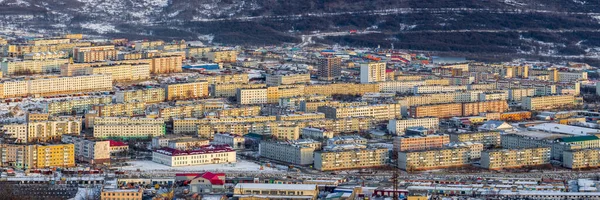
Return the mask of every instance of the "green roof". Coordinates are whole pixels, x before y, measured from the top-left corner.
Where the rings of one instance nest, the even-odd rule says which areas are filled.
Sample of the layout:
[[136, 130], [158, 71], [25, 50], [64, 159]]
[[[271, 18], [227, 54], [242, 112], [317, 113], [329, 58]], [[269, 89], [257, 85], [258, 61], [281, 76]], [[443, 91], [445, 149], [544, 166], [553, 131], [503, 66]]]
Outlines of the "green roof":
[[565, 137], [557, 139], [558, 141], [563, 142], [571, 143], [574, 142], [580, 142], [584, 141], [595, 140], [599, 139], [598, 137], [593, 135], [588, 135], [590, 136], [581, 136], [569, 137]]

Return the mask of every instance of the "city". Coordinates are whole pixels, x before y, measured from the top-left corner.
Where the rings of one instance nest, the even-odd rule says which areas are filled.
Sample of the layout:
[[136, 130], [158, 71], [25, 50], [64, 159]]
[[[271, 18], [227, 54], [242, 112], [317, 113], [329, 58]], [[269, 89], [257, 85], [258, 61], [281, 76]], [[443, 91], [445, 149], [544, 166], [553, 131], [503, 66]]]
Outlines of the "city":
[[[511, 62], [488, 62], [388, 48], [360, 48], [311, 45], [310, 38], [300, 44], [252, 46], [207, 45], [200, 41], [131, 40], [126, 38], [101, 38], [77, 33], [41, 37], [0, 37], [0, 113], [1, 199], [242, 199], [414, 199], [600, 199], [600, 86], [598, 69], [582, 62], [547, 62], [516, 59]], [[360, 30], [349, 30], [346, 34], [360, 34]]]

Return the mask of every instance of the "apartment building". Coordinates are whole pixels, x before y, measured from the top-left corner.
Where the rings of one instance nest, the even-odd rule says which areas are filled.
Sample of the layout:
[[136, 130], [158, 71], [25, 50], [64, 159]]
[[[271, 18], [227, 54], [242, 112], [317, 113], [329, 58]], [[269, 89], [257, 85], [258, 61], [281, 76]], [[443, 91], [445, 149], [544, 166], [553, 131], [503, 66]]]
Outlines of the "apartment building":
[[204, 104], [191, 104], [189, 105], [188, 105], [171, 106], [159, 108], [159, 117], [167, 119], [178, 118], [204, 117], [204, 112], [208, 110], [206, 109]]
[[103, 117], [127, 117], [140, 116], [145, 114], [146, 103], [140, 102], [133, 102], [131, 103], [108, 104], [100, 104], [92, 106], [92, 110], [94, 110], [98, 116]]
[[443, 147], [450, 143], [450, 139], [449, 135], [445, 134], [433, 134], [429, 135], [413, 135], [407, 136], [409, 135], [394, 137], [393, 142], [393, 152], [397, 153], [403, 151], [418, 151], [423, 150], [438, 149]]
[[339, 136], [327, 139], [326, 144], [327, 142], [327, 146], [332, 146], [348, 144], [353, 144], [366, 145], [368, 140], [357, 135], [347, 135], [345, 136]]
[[464, 90], [468, 90], [470, 86], [464, 85], [424, 85], [422, 86], [414, 86], [413, 89], [413, 93], [416, 94], [426, 94], [433, 93], [448, 92], [452, 92]]
[[238, 199], [243, 200], [248, 200], [260, 198], [269, 199], [287, 199], [292, 196], [296, 199], [316, 200], [319, 193], [319, 191], [316, 184], [270, 184], [248, 183], [237, 183], [234, 188], [234, 192], [233, 196]]
[[464, 142], [479, 143], [483, 144], [486, 148], [497, 147], [501, 146], [501, 139], [500, 132], [494, 131], [486, 131], [482, 132], [469, 132], [453, 133], [449, 133], [451, 142]]
[[190, 150], [179, 150], [166, 147], [154, 151], [152, 155], [152, 161], [154, 162], [172, 167], [189, 166], [203, 165], [210, 164], [221, 164], [236, 163], [236, 151], [232, 148], [227, 145], [208, 145]]
[[162, 57], [157, 57], [151, 58], [150, 63], [150, 73], [155, 74], [160, 74], [175, 73], [182, 72], [182, 67], [183, 59], [185, 59], [181, 56], [164, 56]]
[[108, 96], [102, 96], [98, 97], [94, 97], [76, 98], [65, 100], [51, 101], [43, 105], [43, 111], [51, 115], [71, 114], [74, 113], [78, 114], [82, 114], [89, 110], [92, 110], [92, 106], [96, 104], [108, 104], [112, 102], [112, 97]]
[[260, 115], [261, 111], [261, 107], [259, 106], [242, 106], [244, 107], [230, 108], [213, 111], [215, 112], [211, 112], [217, 115], [215, 116], [219, 118], [224, 117], [239, 117], [256, 116]]
[[210, 141], [206, 139], [190, 138], [188, 139], [181, 139], [169, 140], [167, 144], [167, 147], [174, 149], [181, 150], [190, 150], [203, 146], [209, 145]]
[[51, 45], [62, 44], [70, 43], [70, 39], [64, 38], [57, 38], [55, 39], [36, 39], [27, 41], [27, 43], [32, 45], [39, 46]]
[[228, 83], [226, 84], [212, 84], [210, 88], [210, 90], [211, 96], [216, 97], [235, 97], [238, 89], [259, 89], [266, 88], [266, 84], [252, 84], [232, 83]]
[[249, 82], [249, 77], [247, 73], [233, 73], [229, 74], [220, 74], [208, 76], [206, 76], [198, 78], [198, 80], [202, 80], [207, 81], [210, 85], [215, 84], [230, 84], [235, 83], [248, 84]]
[[462, 103], [450, 103], [446, 104], [427, 105], [417, 106], [410, 106], [410, 116], [414, 118], [430, 117], [443, 118], [447, 118], [459, 116], [462, 116]]
[[165, 42], [161, 40], [157, 40], [155, 41], [138, 41], [134, 43], [135, 49], [137, 51], [150, 50], [154, 50], [161, 46], [165, 44]]
[[439, 127], [439, 118], [435, 118], [428, 117], [424, 118], [404, 119], [394, 119], [390, 120], [387, 126], [387, 129], [392, 133], [398, 135], [404, 135], [404, 133], [407, 128], [416, 127], [423, 127], [429, 129], [437, 130]]
[[389, 150], [386, 148], [368, 148], [364, 145], [348, 144], [340, 145], [324, 147], [322, 151], [314, 152], [314, 168], [321, 171], [341, 170], [352, 169], [361, 169], [375, 167], [382, 167], [387, 165], [389, 160]]
[[[97, 46], [77, 47], [73, 48], [73, 60], [76, 61], [85, 61], [86, 59], [84, 56], [87, 56], [87, 61], [88, 60], [93, 60], [88, 62], [102, 61], [107, 59], [105, 59], [96, 60], [94, 59], [99, 58], [103, 56], [106, 58], [110, 56], [111, 57], [115, 59], [117, 58], [116, 53], [117, 55], [117, 51], [115, 49], [114, 45], [106, 45], [102, 46]], [[95, 54], [93, 53], [87, 54], [81, 54], [86, 52], [103, 52]]]
[[334, 132], [319, 128], [307, 127], [301, 129], [301, 134], [302, 138], [309, 139], [313, 139], [318, 140], [332, 138], [334, 137]]
[[69, 56], [69, 54], [67, 52], [63, 51], [57, 51], [55, 52], [44, 52], [32, 53], [24, 54], [23, 57], [24, 60], [48, 60], [59, 59], [68, 58]]
[[314, 161], [313, 155], [315, 150], [319, 150], [321, 147], [321, 143], [313, 140], [295, 140], [293, 141], [280, 142], [272, 141], [267, 141], [259, 143], [259, 153], [261, 157], [262, 157], [296, 165], [312, 165]]
[[165, 101], [165, 88], [144, 88], [146, 89], [129, 90], [123, 91], [119, 91], [115, 92], [115, 102], [118, 103], [145, 102], [143, 103], [157, 103]]
[[290, 126], [281, 126], [271, 127], [271, 135], [277, 139], [280, 140], [295, 140], [299, 139], [300, 135], [300, 126], [292, 125]]
[[140, 64], [138, 65], [109, 65], [101, 66], [86, 68], [87, 71], [86, 74], [106, 74], [112, 76], [113, 81], [127, 81], [142, 80], [149, 79], [150, 77], [149, 65], [145, 64]]
[[177, 100], [181, 100], [201, 98], [209, 96], [208, 89], [208, 84], [205, 80], [200, 82], [182, 83], [174, 84], [170, 84], [166, 86], [167, 101]]
[[45, 60], [34, 60], [12, 61], [4, 61], [0, 63], [0, 68], [4, 76], [21, 75], [26, 75], [48, 73], [56, 72], [60, 71], [60, 66], [69, 62], [69, 59], [47, 59]]
[[244, 105], [255, 104], [266, 104], [267, 102], [267, 89], [265, 88], [251, 89], [245, 89], [239, 88], [241, 89], [237, 89], [236, 96], [238, 104]]
[[379, 84], [366, 84], [344, 83], [332, 83], [334, 84], [309, 85], [304, 87], [305, 91], [304, 92], [305, 95], [318, 95], [331, 96], [334, 94], [340, 94], [359, 95], [363, 95], [366, 93], [371, 92], [371, 93], [380, 91]]
[[267, 103], [279, 103], [279, 102], [281, 98], [285, 98], [303, 96], [304, 94], [304, 85], [280, 85], [282, 86], [277, 86], [267, 87]]
[[110, 154], [111, 156], [110, 147], [110, 142], [81, 137], [76, 135], [62, 135], [61, 142], [74, 145], [75, 158], [76, 160], [86, 162], [92, 164], [97, 164], [110, 163]]
[[178, 135], [174, 135], [168, 134], [170, 135], [167, 135], [155, 137], [152, 138], [152, 142], [151, 145], [152, 149], [156, 149], [164, 147], [168, 147], [168, 145], [169, 141], [174, 140], [192, 139], [192, 137], [190, 136]]
[[82, 51], [78, 52], [74, 61], [80, 63], [88, 63], [101, 61], [114, 60], [118, 59], [118, 51], [114, 49], [111, 49], [107, 50], [102, 50]]
[[515, 101], [520, 102], [525, 97], [531, 97], [535, 96], [536, 90], [533, 88], [512, 88], [514, 89], [509, 89], [509, 100], [511, 101]]
[[550, 163], [550, 159], [551, 155], [550, 148], [544, 147], [539, 148], [513, 149], [498, 149], [490, 150], [482, 152], [481, 158], [480, 162], [482, 167], [492, 170], [496, 170], [508, 168], [515, 168], [533, 166], [545, 165]]
[[233, 63], [237, 62], [237, 58], [238, 52], [234, 50], [228, 50], [226, 51], [215, 51], [209, 52], [206, 54], [209, 61], [216, 63]]
[[463, 103], [462, 108], [462, 116], [470, 116], [479, 115], [480, 113], [491, 112], [504, 112], [508, 110], [509, 109], [508, 104], [506, 100], [495, 100], [493, 101], [484, 101], [467, 103]]
[[27, 123], [21, 124], [8, 124], [3, 126], [0, 130], [4, 130], [7, 138], [15, 139], [16, 143], [39, 142], [43, 142], [58, 138], [59, 138], [64, 134], [79, 134], [81, 131], [82, 123], [81, 119], [77, 119], [73, 118], [73, 119], [44, 120], [42, 121], [32, 121]]
[[190, 57], [203, 58], [207, 57], [208, 52], [209, 52], [213, 49], [209, 47], [189, 47], [185, 49], [186, 53], [186, 57]]
[[289, 121], [308, 120], [313, 120], [322, 119], [326, 118], [326, 115], [323, 113], [300, 113], [298, 114], [291, 114], [281, 115], [277, 115], [277, 120], [280, 121]]
[[111, 189], [103, 188], [100, 195], [100, 200], [142, 200], [143, 198], [144, 190], [143, 188], [135, 189]]
[[142, 124], [123, 123], [119, 124], [94, 124], [93, 135], [96, 138], [117, 138], [121, 139], [140, 138], [154, 137], [164, 135], [166, 134], [165, 125], [163, 124]]
[[266, 76], [266, 85], [269, 86], [291, 85], [297, 84], [301, 84], [310, 83], [310, 74], [276, 74], [274, 75], [270, 74]]
[[61, 94], [68, 94], [80, 92], [103, 91], [108, 91], [112, 90], [112, 79], [110, 75], [92, 75], [88, 76], [63, 77], [49, 78], [43, 78], [24, 80], [16, 80], [0, 82], [0, 98], [22, 97], [32, 95], [39, 95], [43, 96]]
[[556, 82], [568, 82], [583, 81], [588, 80], [588, 73], [585, 71], [581, 71], [583, 72], [558, 72], [558, 80], [553, 80]]
[[58, 167], [63, 168], [75, 166], [74, 145], [72, 144], [39, 144], [27, 145], [5, 144], [0, 145], [2, 161], [2, 166], [10, 166], [19, 169], [32, 169], [51, 168]]
[[563, 161], [562, 163], [564, 167], [571, 169], [580, 169], [595, 168], [600, 167], [600, 149], [578, 149], [572, 150], [564, 151], [563, 157]]
[[328, 81], [340, 78], [342, 69], [341, 64], [341, 58], [332, 56], [330, 57], [322, 57], [317, 60], [317, 72], [319, 80], [323, 80]]
[[426, 150], [408, 151], [404, 152], [402, 151], [398, 153], [398, 168], [408, 171], [416, 171], [423, 170], [440, 169], [445, 168], [466, 166], [470, 164], [470, 149], [466, 147], [460, 147], [456, 148], [447, 148]]
[[384, 120], [397, 119], [401, 118], [401, 113], [400, 104], [380, 104], [378, 105], [373, 105], [350, 107], [338, 107], [324, 106], [317, 109], [320, 112], [324, 113], [326, 118], [330, 118], [335, 119], [351, 117], [372, 117], [376, 120]]
[[432, 104], [455, 103], [464, 103], [468, 102], [479, 101], [479, 95], [485, 91], [465, 91], [463, 92], [448, 92], [442, 93], [424, 94], [413, 96], [407, 96], [402, 98], [399, 102], [408, 107], [413, 106]]
[[370, 63], [362, 63], [360, 66], [360, 82], [363, 83], [382, 82], [386, 81], [386, 63], [384, 62], [372, 62]]
[[576, 100], [575, 96], [571, 95], [556, 95], [552, 96], [529, 97], [522, 98], [522, 103], [521, 108], [529, 110], [545, 110], [558, 108], [567, 106], [567, 107], [571, 106], [575, 106], [579, 104]]
[[493, 91], [486, 91], [479, 94], [478, 100], [481, 101], [485, 101], [504, 100], [504, 101], [508, 100], [509, 95], [508, 90], [495, 90]]
[[426, 85], [426, 81], [417, 80], [419, 81], [390, 81], [382, 82], [378, 83], [381, 92], [392, 93], [412, 93], [415, 87], [418, 86], [422, 86]]
[[239, 135], [236, 135], [224, 133], [218, 133], [213, 135], [213, 143], [222, 144], [226, 144], [233, 148], [234, 149], [244, 149], [245, 147], [245, 138]]

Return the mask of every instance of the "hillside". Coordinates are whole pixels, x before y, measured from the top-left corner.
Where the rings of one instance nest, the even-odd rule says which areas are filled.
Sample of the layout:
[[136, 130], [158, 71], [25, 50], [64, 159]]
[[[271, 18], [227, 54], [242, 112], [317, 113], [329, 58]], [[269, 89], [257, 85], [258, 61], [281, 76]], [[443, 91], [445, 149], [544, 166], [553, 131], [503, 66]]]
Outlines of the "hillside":
[[[302, 35], [316, 35], [310, 40], [322, 43], [374, 47], [378, 46], [417, 50], [447, 52], [468, 55], [478, 54], [496, 57], [511, 57], [515, 55], [537, 56], [553, 58], [586, 59], [597, 59], [600, 51], [600, 1], [568, 0], [358, 0], [351, 1], [337, 0], [306, 0], [300, 1], [278, 0], [0, 0], [0, 25], [4, 34], [19, 31], [51, 33], [78, 32], [116, 37], [173, 39], [204, 40], [218, 43], [256, 45], [302, 42]], [[346, 32], [351, 29], [366, 30], [371, 34], [343, 35], [328, 36], [315, 34], [319, 32]]]

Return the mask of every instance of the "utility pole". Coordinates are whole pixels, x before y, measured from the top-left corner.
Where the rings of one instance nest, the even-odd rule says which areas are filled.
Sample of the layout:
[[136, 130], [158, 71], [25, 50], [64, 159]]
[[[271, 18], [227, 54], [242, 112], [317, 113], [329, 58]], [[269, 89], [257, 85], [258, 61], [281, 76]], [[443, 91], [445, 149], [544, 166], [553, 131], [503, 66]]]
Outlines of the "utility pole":
[[393, 189], [393, 195], [392, 199], [395, 200], [399, 200], [399, 196], [397, 192], [398, 192], [398, 171], [397, 169], [393, 169], [393, 175], [392, 179]]

